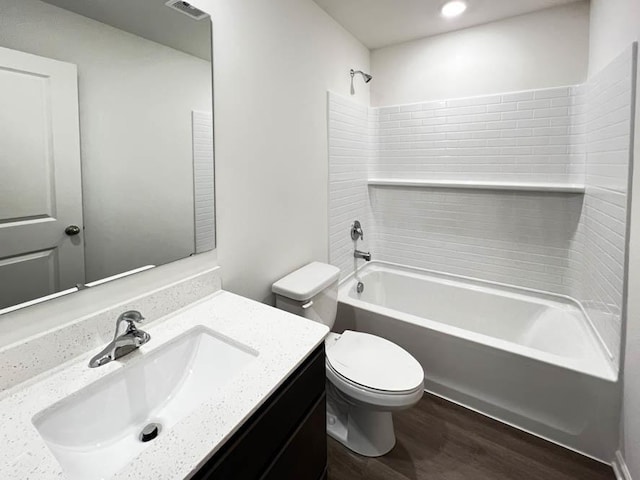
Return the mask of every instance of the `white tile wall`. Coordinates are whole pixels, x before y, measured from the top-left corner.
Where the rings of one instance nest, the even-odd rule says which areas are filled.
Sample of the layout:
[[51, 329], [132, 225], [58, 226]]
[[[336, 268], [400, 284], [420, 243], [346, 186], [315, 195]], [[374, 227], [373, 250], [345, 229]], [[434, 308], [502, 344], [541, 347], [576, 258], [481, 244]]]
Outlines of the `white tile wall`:
[[634, 51], [631, 47], [588, 82], [586, 86], [587, 105], [586, 116], [586, 191], [582, 222], [584, 226], [582, 274], [576, 284], [574, 296], [581, 301], [617, 364], [620, 350], [622, 301], [624, 284], [629, 168], [631, 153], [631, 142], [633, 85], [632, 78]]
[[588, 159], [586, 175], [588, 185], [599, 188], [603, 188], [623, 193], [627, 192], [629, 158], [630, 154], [630, 120], [632, 112], [632, 58], [633, 50], [629, 49], [591, 79], [587, 85], [588, 106], [586, 128], [587, 137], [586, 148]]
[[215, 248], [215, 206], [214, 183], [214, 155], [213, 132], [213, 120], [211, 112], [192, 111], [192, 132], [194, 176], [194, 207], [195, 229], [195, 253], [201, 253]]
[[588, 187], [583, 214], [584, 236], [580, 274], [572, 296], [580, 300], [613, 357], [617, 360], [620, 345], [622, 298], [624, 282], [626, 215], [627, 200], [626, 195], [606, 190]]
[[370, 127], [368, 107], [356, 104], [330, 92], [328, 96], [329, 146], [330, 161], [329, 166], [329, 262], [341, 269], [342, 277], [354, 271], [355, 261], [353, 254], [355, 243], [351, 239], [349, 233], [351, 226], [356, 219], [362, 223], [365, 235], [364, 241], [357, 242], [357, 247], [365, 251], [372, 243], [372, 234], [367, 184], [369, 158], [371, 154], [371, 140], [374, 136]]
[[376, 259], [453, 273], [566, 294], [571, 292], [569, 265], [568, 259], [580, 218], [582, 195], [548, 194], [502, 192], [498, 193], [492, 191], [384, 187], [371, 189], [373, 215], [377, 241], [372, 252]]
[[[620, 340], [622, 291], [623, 287], [632, 86], [631, 77], [632, 53], [630, 49], [585, 85], [367, 109], [330, 93], [329, 100], [330, 187], [330, 261], [347, 274], [353, 271], [353, 244], [348, 235], [349, 225], [357, 217], [364, 221], [374, 258], [382, 260], [476, 277], [573, 296], [582, 302], [617, 364]], [[586, 183], [586, 194], [530, 193], [368, 186], [365, 178], [385, 178]]]
[[501, 180], [576, 182], [581, 180], [584, 172], [584, 154], [570, 147], [576, 142], [576, 132], [571, 130], [572, 118], [580, 113], [584, 107], [584, 95], [575, 86], [435, 102], [397, 107], [386, 107], [370, 109], [377, 128], [375, 139], [376, 153], [372, 158], [372, 174], [377, 177], [389, 178], [426, 177], [433, 179]]

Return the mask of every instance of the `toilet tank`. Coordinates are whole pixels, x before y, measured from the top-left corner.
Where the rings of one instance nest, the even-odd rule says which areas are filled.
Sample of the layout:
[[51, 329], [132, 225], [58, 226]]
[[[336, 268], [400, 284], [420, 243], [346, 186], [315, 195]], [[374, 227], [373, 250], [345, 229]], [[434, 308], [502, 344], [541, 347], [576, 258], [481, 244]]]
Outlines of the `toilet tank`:
[[295, 271], [273, 284], [272, 290], [276, 295], [276, 307], [289, 312], [326, 325], [331, 329], [336, 319], [339, 276], [340, 272], [337, 267], [319, 262], [314, 262]]

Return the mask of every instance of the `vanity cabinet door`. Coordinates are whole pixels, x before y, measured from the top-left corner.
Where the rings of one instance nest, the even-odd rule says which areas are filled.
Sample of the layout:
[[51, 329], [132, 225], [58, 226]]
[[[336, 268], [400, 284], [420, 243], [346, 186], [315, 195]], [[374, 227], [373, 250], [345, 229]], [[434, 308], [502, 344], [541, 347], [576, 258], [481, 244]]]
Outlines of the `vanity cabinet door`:
[[319, 400], [279, 455], [261, 478], [261, 480], [299, 480], [303, 479], [318, 480], [325, 474], [327, 454], [327, 441], [325, 435], [318, 435], [318, 432], [326, 430], [326, 398], [324, 394]]
[[[200, 470], [190, 478], [198, 480], [258, 480], [263, 478], [276, 479], [274, 476], [265, 477], [271, 470], [283, 472], [291, 459], [291, 467], [296, 469], [296, 462], [305, 460], [287, 452], [289, 448], [297, 452], [302, 452], [300, 439], [313, 440], [314, 447], [308, 453], [313, 459], [309, 463], [311, 468], [319, 471], [308, 480], [315, 480], [321, 477], [327, 462], [326, 431], [325, 383], [326, 379], [324, 344], [314, 351], [303, 363], [266, 402]], [[299, 480], [307, 480], [306, 477], [285, 477], [279, 479], [295, 478]]]

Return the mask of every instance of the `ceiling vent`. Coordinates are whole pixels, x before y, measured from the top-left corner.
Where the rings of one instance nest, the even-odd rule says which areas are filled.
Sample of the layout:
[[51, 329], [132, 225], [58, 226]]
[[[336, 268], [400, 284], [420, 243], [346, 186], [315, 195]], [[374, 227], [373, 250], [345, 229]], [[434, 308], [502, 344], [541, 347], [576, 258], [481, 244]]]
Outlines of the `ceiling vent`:
[[169, 7], [174, 9], [186, 15], [195, 20], [200, 20], [209, 16], [208, 14], [185, 1], [179, 0], [169, 0], [164, 4]]

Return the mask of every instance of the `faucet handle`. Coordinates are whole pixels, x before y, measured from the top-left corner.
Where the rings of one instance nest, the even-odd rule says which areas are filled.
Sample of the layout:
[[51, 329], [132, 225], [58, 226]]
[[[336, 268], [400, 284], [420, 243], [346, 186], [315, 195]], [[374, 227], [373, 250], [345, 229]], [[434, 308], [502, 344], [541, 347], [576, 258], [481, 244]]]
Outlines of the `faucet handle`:
[[356, 219], [352, 225], [350, 233], [351, 235], [352, 240], [357, 241], [358, 237], [359, 238], [363, 240], [364, 239], [363, 228], [362, 230], [361, 223], [357, 220]]
[[[142, 323], [145, 318], [142, 315], [139, 311], [134, 310], [130, 310], [123, 313], [118, 316], [116, 323], [116, 327], [115, 331], [114, 338], [116, 338], [121, 335], [127, 333], [137, 330], [135, 323]], [[126, 322], [126, 329], [121, 329], [121, 325]], [[122, 334], [120, 330], [124, 330]]]
[[131, 310], [123, 313], [118, 317], [118, 321], [126, 321], [130, 323], [141, 323], [146, 319], [139, 311], [135, 310]]

